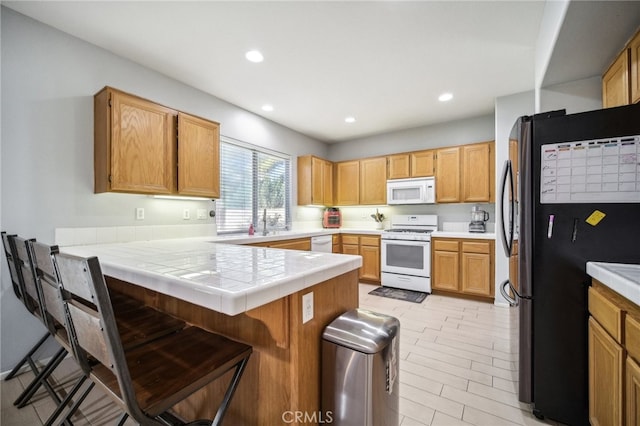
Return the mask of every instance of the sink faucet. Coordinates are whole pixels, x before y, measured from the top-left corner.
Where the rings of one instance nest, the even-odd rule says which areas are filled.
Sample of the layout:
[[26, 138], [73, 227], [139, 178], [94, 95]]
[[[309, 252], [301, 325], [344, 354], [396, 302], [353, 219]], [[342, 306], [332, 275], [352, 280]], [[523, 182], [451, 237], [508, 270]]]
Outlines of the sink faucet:
[[267, 224], [267, 210], [265, 207], [263, 214], [263, 236], [264, 236], [268, 235]]

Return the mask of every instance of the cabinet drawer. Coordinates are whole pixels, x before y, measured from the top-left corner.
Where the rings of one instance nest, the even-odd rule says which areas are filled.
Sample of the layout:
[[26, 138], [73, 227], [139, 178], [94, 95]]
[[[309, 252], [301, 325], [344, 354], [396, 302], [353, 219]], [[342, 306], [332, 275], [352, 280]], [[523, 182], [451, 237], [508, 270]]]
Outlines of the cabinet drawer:
[[625, 320], [625, 346], [630, 356], [640, 363], [640, 321], [636, 318], [626, 315]]
[[361, 236], [360, 239], [360, 244], [366, 246], [379, 246], [379, 241], [378, 237], [369, 237]]
[[345, 244], [351, 244], [358, 245], [359, 243], [359, 237], [356, 235], [342, 235], [342, 243]]
[[458, 250], [459, 242], [457, 241], [441, 240], [434, 240], [432, 241], [433, 245], [433, 250], [446, 251], [452, 251], [457, 252]]
[[608, 333], [619, 343], [622, 341], [622, 328], [623, 314], [622, 310], [609, 300], [601, 293], [590, 286], [588, 296], [588, 302], [589, 312]]
[[475, 253], [490, 254], [490, 242], [470, 242], [462, 241], [462, 251], [466, 253]]
[[332, 244], [339, 244], [340, 242], [340, 234], [333, 234], [332, 237]]

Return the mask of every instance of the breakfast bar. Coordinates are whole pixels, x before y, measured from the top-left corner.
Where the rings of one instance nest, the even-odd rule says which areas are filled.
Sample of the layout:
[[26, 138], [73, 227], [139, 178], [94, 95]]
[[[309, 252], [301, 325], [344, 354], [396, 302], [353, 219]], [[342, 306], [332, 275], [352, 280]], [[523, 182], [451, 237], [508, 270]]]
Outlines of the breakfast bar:
[[[339, 315], [358, 306], [358, 269], [362, 263], [361, 256], [356, 256], [214, 243], [204, 238], [181, 239], [64, 247], [60, 251], [81, 256], [97, 256], [109, 286], [189, 323], [252, 345], [254, 351], [225, 418], [225, 424], [270, 425], [286, 423], [295, 425], [296, 412], [308, 425], [310, 417], [320, 420], [321, 335], [325, 326]], [[175, 413], [187, 419], [212, 418], [227, 383], [226, 378], [202, 389], [175, 407]], [[303, 296], [312, 293], [312, 316], [303, 315]]]

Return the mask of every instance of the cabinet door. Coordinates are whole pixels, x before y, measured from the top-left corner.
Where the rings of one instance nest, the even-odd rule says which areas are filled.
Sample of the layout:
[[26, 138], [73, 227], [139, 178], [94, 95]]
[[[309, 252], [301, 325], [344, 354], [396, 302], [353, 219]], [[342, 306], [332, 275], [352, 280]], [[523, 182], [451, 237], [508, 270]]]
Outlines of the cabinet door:
[[626, 425], [631, 426], [640, 425], [640, 366], [631, 357], [627, 357], [626, 366]]
[[376, 158], [371, 158], [360, 160], [360, 205], [370, 204], [377, 205], [386, 204], [386, 186], [387, 172], [386, 168], [387, 164], [385, 156]]
[[272, 242], [268, 244], [269, 247], [274, 248], [287, 249], [307, 251], [311, 251], [311, 242], [309, 238], [300, 239], [288, 240], [277, 242]]
[[631, 93], [631, 103], [636, 103], [640, 102], [640, 31], [629, 44], [630, 56], [631, 87], [630, 91]]
[[111, 191], [157, 194], [169, 194], [175, 191], [176, 142], [175, 137], [175, 111], [136, 97], [113, 90], [111, 94], [111, 148], [109, 154], [111, 163], [109, 180]]
[[360, 245], [360, 254], [362, 257], [363, 264], [361, 268], [360, 278], [375, 281], [380, 281], [380, 248], [377, 246]]
[[178, 113], [178, 193], [184, 195], [219, 198], [220, 194], [219, 155], [219, 124], [183, 113]]
[[324, 203], [325, 192], [324, 189], [324, 165], [325, 161], [321, 159], [316, 157], [311, 157], [311, 198], [312, 204], [317, 205], [323, 205]]
[[489, 254], [475, 253], [468, 253], [463, 251], [461, 258], [461, 264], [462, 275], [461, 286], [463, 292], [483, 296], [491, 296], [491, 287], [490, 276], [491, 260]]
[[391, 179], [410, 178], [410, 158], [409, 154], [398, 154], [396, 155], [392, 155], [388, 157], [388, 178]]
[[490, 169], [491, 146], [488, 142], [480, 144], [466, 145], [462, 147], [462, 177], [463, 181], [462, 188], [462, 202], [489, 202], [491, 197], [491, 192]]
[[603, 108], [615, 107], [629, 104], [629, 53], [628, 49], [625, 49], [607, 71], [603, 76], [602, 89], [602, 96]]
[[360, 163], [357, 159], [352, 161], [340, 162], [334, 164], [335, 169], [336, 187], [336, 191], [334, 195], [336, 205], [357, 205], [360, 200], [359, 196], [360, 168]]
[[436, 202], [441, 203], [451, 203], [460, 202], [461, 198], [460, 193], [460, 147], [453, 147], [451, 148], [441, 149], [437, 150], [436, 155]]
[[434, 250], [433, 256], [432, 275], [432, 288], [451, 291], [459, 291], [459, 253], [457, 252]]
[[323, 160], [322, 165], [322, 169], [323, 203], [326, 206], [331, 206], [333, 203], [333, 189], [334, 185], [333, 180], [333, 163], [327, 160]]
[[622, 398], [623, 386], [624, 350], [598, 323], [594, 318], [590, 316], [588, 331], [589, 338], [588, 349], [589, 379], [589, 419], [592, 426], [615, 426], [623, 424], [623, 403]]
[[426, 150], [411, 153], [410, 157], [411, 163], [411, 177], [421, 177], [434, 176], [435, 170], [434, 158], [435, 150]]

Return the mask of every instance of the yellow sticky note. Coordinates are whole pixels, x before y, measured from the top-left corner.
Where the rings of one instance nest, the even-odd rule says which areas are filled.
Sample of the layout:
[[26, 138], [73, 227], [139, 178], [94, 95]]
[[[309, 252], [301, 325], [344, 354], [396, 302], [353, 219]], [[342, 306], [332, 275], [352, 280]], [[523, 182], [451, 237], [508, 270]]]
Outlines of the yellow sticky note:
[[601, 220], [607, 215], [599, 210], [595, 210], [586, 220], [587, 223], [593, 226], [594, 226], [598, 225]]

